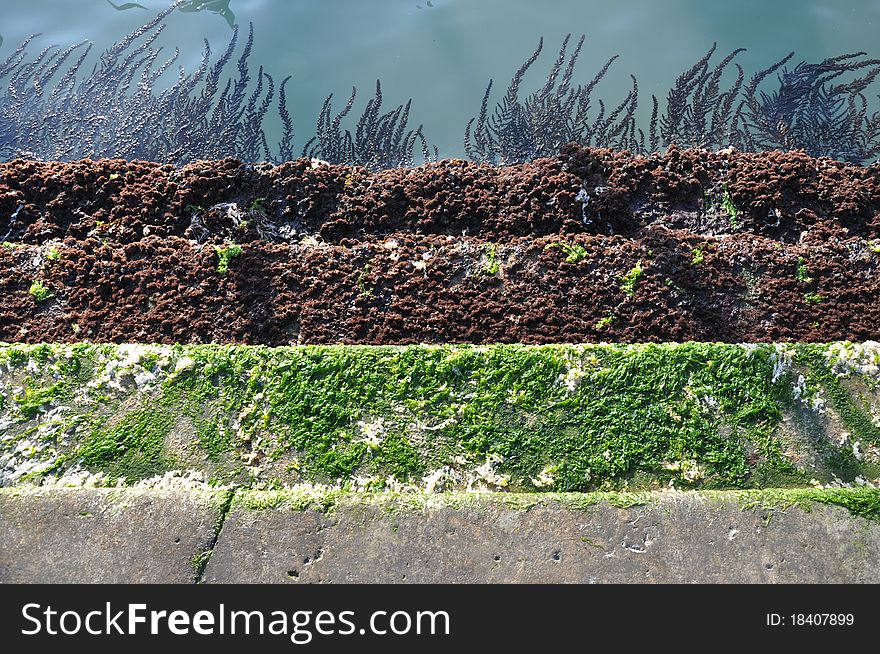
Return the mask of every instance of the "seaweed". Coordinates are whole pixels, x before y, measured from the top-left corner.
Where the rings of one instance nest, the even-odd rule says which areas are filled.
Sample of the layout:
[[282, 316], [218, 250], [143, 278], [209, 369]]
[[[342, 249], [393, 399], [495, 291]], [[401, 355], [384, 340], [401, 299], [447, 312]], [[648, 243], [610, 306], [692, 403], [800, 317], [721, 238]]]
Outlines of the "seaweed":
[[[784, 67], [793, 57], [794, 53], [755, 75], [745, 85], [745, 70], [733, 60], [745, 49], [735, 49], [713, 66], [716, 43], [692, 66], [680, 74], [667, 94], [662, 114], [660, 100], [653, 94], [647, 142], [634, 117], [638, 104], [638, 82], [633, 75], [631, 91], [621, 103], [610, 110], [600, 98], [598, 115], [589, 117], [591, 94], [617, 57], [612, 57], [587, 86], [572, 86], [573, 71], [585, 39], [581, 36], [571, 55], [567, 55], [571, 35], [567, 35], [543, 86], [521, 101], [520, 90], [524, 77], [543, 51], [544, 39], [515, 73], [504, 95], [490, 116], [489, 105], [494, 83], [491, 79], [484, 93], [479, 114], [468, 121], [464, 138], [465, 149], [470, 159], [497, 164], [519, 163], [555, 154], [568, 142], [648, 153], [670, 146], [718, 149], [731, 146], [748, 151], [804, 149], [810, 156], [825, 156], [863, 165], [880, 158], [880, 111], [870, 111], [866, 92], [880, 74], [880, 60], [867, 58], [863, 52], [829, 58], [819, 63], [800, 62], [792, 71]], [[766, 79], [778, 70], [778, 88], [768, 92], [760, 89]], [[725, 86], [725, 72], [733, 64], [737, 75]], [[850, 81], [838, 81], [846, 74], [856, 74]]]
[[519, 163], [541, 157], [556, 155], [565, 143], [576, 142], [584, 145], [607, 144], [620, 148], [639, 149], [645, 143], [642, 133], [637, 137], [634, 117], [638, 100], [637, 78], [631, 76], [633, 87], [627, 97], [607, 114], [604, 102], [599, 100], [599, 114], [591, 120], [590, 116], [592, 92], [618, 56], [610, 58], [587, 85], [572, 86], [574, 69], [585, 39], [582, 34], [570, 56], [567, 55], [571, 34], [564, 38], [558, 55], [542, 87], [520, 101], [519, 94], [520, 86], [527, 72], [541, 54], [544, 44], [542, 36], [536, 50], [515, 73], [502, 100], [497, 104], [491, 118], [487, 112], [494, 80], [490, 80], [483, 97], [479, 114], [469, 120], [465, 130], [464, 143], [467, 154], [473, 160], [498, 164]]
[[[412, 99], [385, 112], [381, 81], [351, 130], [342, 125], [355, 106], [356, 87], [338, 113], [333, 108], [333, 93], [326, 98], [317, 118], [315, 135], [300, 149], [293, 141], [293, 120], [287, 107], [289, 75], [278, 85], [266, 69], [250, 64], [255, 35], [251, 25], [235, 63], [240, 34], [227, 0], [198, 1], [178, 0], [100, 54], [90, 72], [86, 64], [94, 48], [88, 40], [65, 47], [50, 45], [33, 54], [28, 51], [40, 34], [30, 36], [0, 63], [0, 159], [23, 158], [66, 161], [87, 158], [141, 159], [179, 164], [199, 159], [235, 158], [247, 162], [292, 160], [296, 154], [375, 170], [408, 166], [441, 158], [438, 149], [429, 145], [422, 126], [409, 127]], [[472, 160], [504, 166], [557, 155], [567, 143], [606, 147], [643, 154], [671, 146], [753, 151], [802, 149], [811, 156], [824, 156], [864, 165], [880, 158], [880, 114], [869, 91], [880, 73], [880, 61], [860, 52], [787, 67], [794, 53], [749, 77], [735, 59], [743, 50], [738, 48], [714, 64], [717, 44], [679, 76], [666, 95], [664, 107], [654, 94], [647, 136], [634, 119], [639, 105], [639, 84], [634, 75], [626, 97], [615, 105], [593, 95], [618, 56], [610, 57], [587, 84], [575, 83], [575, 69], [586, 39], [582, 34], [575, 43], [568, 33], [542, 84], [526, 95], [522, 90], [526, 77], [544, 50], [544, 38], [512, 77], [502, 98], [491, 108], [494, 80], [490, 80], [482, 97], [479, 113], [466, 123], [463, 147]], [[222, 15], [233, 29], [226, 47], [215, 57], [207, 40], [197, 69], [172, 76], [181, 51], [164, 54], [158, 43], [168, 16], [175, 11], [210, 11]], [[270, 145], [265, 126], [273, 106], [280, 121], [279, 141]], [[109, 3], [119, 12], [142, 7], [136, 3]]]
[[[201, 64], [190, 74], [181, 67], [175, 84], [167, 85], [159, 82], [179, 58], [179, 49], [161, 62], [162, 48], [154, 45], [165, 27], [163, 19], [186, 3], [177, 0], [153, 19], [104, 51], [88, 75], [80, 75], [93, 46], [87, 40], [62, 50], [56, 46], [45, 47], [34, 59], [28, 59], [27, 48], [37, 35], [27, 38], [0, 66], [0, 79], [6, 82], [6, 92], [0, 96], [0, 155], [5, 159], [20, 157], [48, 160], [69, 160], [100, 157], [165, 161], [179, 164], [198, 159], [238, 157], [252, 162], [260, 158], [275, 159], [267, 143], [262, 125], [275, 93], [274, 79], [260, 67], [253, 92], [247, 94], [251, 82], [248, 63], [253, 43], [253, 25], [238, 63], [238, 78], [223, 83], [224, 72], [235, 51], [239, 34], [237, 25], [223, 54], [212, 65], [210, 45], [205, 41]], [[282, 156], [289, 150], [292, 127], [286, 107], [286, 98], [282, 93], [277, 107], [284, 127], [279, 148]]]
[[[745, 150], [802, 149], [812, 156], [827, 156], [854, 163], [864, 164], [880, 156], [880, 112], [868, 113], [868, 101], [864, 93], [880, 73], [880, 59], [865, 59], [865, 52], [846, 54], [826, 59], [819, 63], [799, 62], [792, 71], [784, 66], [795, 56], [793, 52], [778, 62], [753, 76], [736, 113], [738, 123], [733, 144]], [[779, 87], [771, 92], [759, 91], [762, 82], [781, 68], [777, 76]], [[838, 81], [841, 76], [855, 73], [861, 74], [847, 83]]]
[[414, 165], [416, 144], [420, 145], [422, 159], [425, 163], [440, 156], [436, 146], [431, 148], [423, 133], [423, 126], [407, 130], [412, 100], [386, 113], [380, 113], [383, 99], [380, 80], [377, 80], [375, 94], [368, 102], [356, 125], [354, 134], [349, 130], [341, 130], [342, 122], [353, 108], [357, 90], [354, 86], [350, 96], [342, 111], [333, 116], [332, 93], [325, 99], [316, 123], [316, 135], [305, 144], [302, 155], [334, 163], [342, 163], [363, 166], [374, 170]]
[[659, 117], [659, 134], [657, 129], [659, 104], [657, 97], [652, 95], [653, 105], [652, 116], [649, 130], [650, 149], [655, 152], [661, 145], [666, 146], [673, 144], [688, 147], [718, 148], [728, 144], [732, 134], [734, 114], [733, 105], [744, 82], [744, 70], [737, 63], [738, 76], [732, 87], [722, 91], [721, 82], [724, 70], [743, 49], [735, 49], [711, 70], [709, 63], [717, 48], [717, 43], [713, 43], [709, 51], [693, 66], [678, 77], [676, 83], [668, 92], [665, 113]]

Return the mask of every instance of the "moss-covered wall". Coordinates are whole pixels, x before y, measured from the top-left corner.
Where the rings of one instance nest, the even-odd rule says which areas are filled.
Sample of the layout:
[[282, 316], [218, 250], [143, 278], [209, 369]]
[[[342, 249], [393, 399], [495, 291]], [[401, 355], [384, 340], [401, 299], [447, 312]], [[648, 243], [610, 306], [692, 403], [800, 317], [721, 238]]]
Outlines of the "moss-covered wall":
[[85, 471], [104, 474], [107, 481], [143, 479], [173, 470], [198, 469], [210, 479], [262, 488], [305, 482], [339, 484], [350, 488], [505, 489], [525, 491], [635, 490], [657, 488], [760, 488], [877, 480], [880, 474], [880, 344], [738, 345], [691, 343], [674, 345], [517, 346], [312, 346], [273, 348], [240, 346], [78, 345], [0, 345], [0, 484], [7, 485]]

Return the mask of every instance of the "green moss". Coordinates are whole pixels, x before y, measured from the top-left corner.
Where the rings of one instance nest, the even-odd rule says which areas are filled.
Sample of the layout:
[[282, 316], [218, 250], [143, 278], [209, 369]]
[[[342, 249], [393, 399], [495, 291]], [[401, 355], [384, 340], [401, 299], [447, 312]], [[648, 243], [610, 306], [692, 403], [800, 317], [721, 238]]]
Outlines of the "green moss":
[[[236, 494], [233, 508], [251, 511], [273, 510], [299, 512], [310, 510], [331, 514], [341, 507], [374, 506], [391, 513], [403, 511], [423, 511], [433, 507], [461, 510], [476, 509], [494, 505], [517, 511], [528, 511], [535, 507], [559, 504], [570, 510], [586, 510], [604, 503], [621, 509], [643, 506], [670, 496], [662, 493], [608, 493], [604, 492], [582, 493], [462, 493], [458, 492], [434, 494], [382, 492], [348, 492], [338, 489], [316, 489], [260, 491], [243, 491]], [[737, 491], [707, 491], [681, 496], [701, 498], [727, 505], [733, 504], [745, 511], [785, 510], [794, 507], [810, 512], [816, 504], [842, 507], [854, 515], [870, 520], [880, 520], [880, 489], [868, 488], [838, 488], [830, 489], [800, 488], [796, 489], [768, 489]]]
[[[30, 372], [23, 378], [19, 392], [12, 396], [22, 418], [28, 420], [35, 418], [50, 407], [69, 399], [72, 390], [85, 381], [85, 376], [81, 370], [80, 361], [76, 356], [56, 360], [52, 347], [45, 345], [13, 347], [1, 351], [0, 360], [13, 369], [27, 368], [29, 362], [43, 371], [35, 373]], [[52, 359], [51, 370], [45, 370], [49, 365]], [[0, 408], [4, 403], [0, 399]]]
[[[815, 504], [838, 506], [846, 509], [852, 514], [870, 520], [880, 520], [880, 489], [866, 488], [841, 488], [819, 489], [810, 488], [794, 489], [776, 489], [749, 491], [741, 491], [734, 496], [744, 510], [762, 509], [760, 510], [779, 509], [783, 510], [796, 506], [809, 512]], [[715, 497], [725, 497], [722, 492]]]
[[546, 245], [545, 250], [556, 248], [561, 248], [566, 256], [566, 262], [571, 263], [577, 263], [586, 258], [588, 253], [585, 247], [578, 243], [572, 244], [557, 242]]
[[494, 244], [488, 244], [485, 249], [486, 262], [483, 267], [481, 272], [487, 276], [496, 276], [500, 270], [500, 263], [497, 259], [497, 246]]
[[368, 263], [364, 265], [358, 277], [357, 284], [360, 296], [365, 298], [372, 297], [374, 292], [374, 288], [367, 287], [366, 280], [367, 276], [372, 272], [372, 266]]
[[217, 462], [221, 460], [223, 454], [229, 452], [234, 449], [233, 436], [228, 421], [221, 416], [216, 416], [210, 419], [197, 421], [197, 444], [206, 451], [210, 461]]
[[732, 224], [736, 226], [738, 223], [739, 210], [734, 203], [727, 184], [723, 185], [723, 193], [721, 206], [730, 219]]
[[40, 413], [59, 396], [64, 387], [63, 383], [59, 381], [49, 386], [37, 386], [30, 383], [26, 382], [23, 393], [15, 397], [14, 400], [18, 405], [21, 415], [26, 419], [31, 419], [36, 417]]
[[861, 408], [855, 402], [852, 395], [844, 386], [829, 364], [826, 354], [828, 346], [819, 344], [798, 344], [796, 348], [796, 361], [807, 366], [810, 380], [823, 388], [829, 397], [835, 410], [840, 416], [852, 436], [852, 440], [860, 440], [864, 443], [880, 445], [880, 428], [872, 422], [871, 417]]
[[813, 279], [809, 276], [808, 271], [804, 257], [799, 257], [796, 272], [796, 279], [800, 282], [808, 284], [812, 283]]
[[[875, 479], [878, 466], [856, 460], [851, 450], [822, 437], [810, 445], [821, 458], [821, 473], [795, 459], [780, 437], [783, 415], [794, 410], [792, 374], [773, 380], [774, 347], [690, 343], [681, 345], [495, 346], [312, 346], [276, 348], [214, 345], [145, 348], [132, 370], [115, 368], [122, 357], [116, 346], [1, 346], [0, 361], [18, 374], [16, 402], [24, 421], [14, 427], [14, 438], [21, 438], [46, 405], [72, 400], [71, 389], [88, 389], [88, 403], [70, 406], [70, 417], [78, 420], [62, 446], [65, 460], [131, 479], [162, 473], [176, 464], [163, 443], [176, 423], [181, 434], [190, 433], [212, 463], [208, 471], [220, 481], [242, 481], [259, 464], [265, 479], [345, 485], [356, 477], [368, 477], [371, 487], [381, 488], [389, 478], [422, 487], [423, 478], [447, 467], [453, 470], [452, 487], [498, 481], [512, 491], [619, 491], [662, 488], [746, 488], [808, 485], [810, 478], [853, 480], [859, 475]], [[796, 349], [797, 364], [809, 367], [809, 387], [825, 388], [854, 438], [866, 444], [880, 442], [878, 431], [855, 397], [828, 368], [822, 345]], [[153, 371], [157, 385], [147, 394], [130, 383], [137, 371]], [[115, 371], [114, 386], [93, 383], [107, 370]]]
[[335, 489], [321, 490], [305, 489], [307, 490], [255, 491], [247, 491], [237, 493], [233, 502], [233, 508], [239, 508], [258, 511], [267, 510], [285, 510], [295, 512], [301, 512], [311, 508], [324, 513], [331, 512], [339, 500], [346, 495], [344, 491]]
[[197, 584], [203, 576], [204, 571], [213, 553], [213, 549], [210, 549], [203, 552], [196, 553], [191, 560], [191, 564], [193, 568], [194, 580]]
[[395, 432], [388, 435], [382, 441], [381, 446], [377, 446], [374, 451], [369, 453], [370, 460], [369, 467], [376, 472], [390, 475], [396, 479], [402, 481], [413, 479], [417, 479], [425, 474], [426, 470], [425, 465], [417, 450], [403, 434]]

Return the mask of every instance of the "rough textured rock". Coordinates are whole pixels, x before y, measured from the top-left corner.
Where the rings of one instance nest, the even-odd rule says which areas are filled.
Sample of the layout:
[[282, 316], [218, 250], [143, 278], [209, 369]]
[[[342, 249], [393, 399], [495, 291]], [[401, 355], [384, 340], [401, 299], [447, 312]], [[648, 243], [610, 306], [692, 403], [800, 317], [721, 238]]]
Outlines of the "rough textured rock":
[[[741, 342], [875, 340], [880, 319], [880, 250], [880, 244], [856, 238], [789, 244], [752, 234], [711, 237], [654, 226], [633, 237], [585, 235], [567, 239], [556, 237], [514, 238], [497, 243], [467, 237], [396, 235], [383, 241], [365, 240], [352, 245], [248, 243], [221, 275], [216, 249], [177, 237], [150, 237], [123, 246], [91, 238], [54, 245], [0, 248], [0, 342], [125, 342], [242, 343], [276, 345], [324, 343], [392, 344], [462, 342], [472, 343], [515, 342], [530, 343], [700, 341]], [[34, 295], [33, 282], [41, 283], [49, 295], [41, 299]], [[580, 249], [572, 261], [560, 245]]]
[[[109, 160], [62, 163], [18, 160], [0, 164], [0, 341], [127, 341], [285, 344], [312, 343], [707, 341], [735, 342], [861, 340], [876, 339], [880, 303], [880, 166], [861, 167], [793, 152], [746, 153], [674, 149], [648, 157], [570, 146], [558, 157], [504, 168], [456, 160], [380, 172], [302, 159], [277, 166], [244, 164], [233, 160], [195, 162], [181, 169], [152, 163]], [[224, 271], [220, 259], [234, 243], [243, 248]]]
[[[145, 226], [154, 235], [284, 240], [310, 233], [332, 243], [402, 231], [418, 234], [481, 235], [494, 238], [565, 233], [632, 234], [653, 222], [702, 234], [748, 231], [795, 243], [804, 233], [829, 228], [869, 239], [880, 236], [880, 165], [863, 167], [795, 152], [749, 153], [676, 149], [648, 156], [570, 145], [557, 157], [502, 168], [453, 159], [418, 167], [371, 172], [363, 168], [300, 159], [276, 166], [245, 164], [236, 160], [199, 161], [180, 168], [141, 161], [108, 160], [61, 163], [18, 160], [0, 164], [0, 240], [41, 243], [51, 238], [83, 238], [96, 230], [109, 240], [128, 243], [141, 239]], [[726, 198], [737, 215], [725, 211]]]
[[[853, 514], [841, 506], [814, 504], [802, 498], [793, 503], [776, 494], [708, 493], [666, 493], [599, 498], [591, 495], [543, 496], [488, 494], [397, 495], [318, 493], [289, 502], [267, 502], [273, 493], [239, 491], [224, 522], [221, 509], [226, 493], [194, 490], [43, 488], [0, 492], [0, 583], [191, 583], [195, 581], [250, 583], [607, 583], [684, 583], [817, 583], [840, 582], [877, 583], [880, 579], [880, 522]], [[862, 496], [861, 508], [877, 516], [876, 496]], [[860, 501], [838, 490], [835, 502]], [[207, 559], [202, 577], [196, 570]]]

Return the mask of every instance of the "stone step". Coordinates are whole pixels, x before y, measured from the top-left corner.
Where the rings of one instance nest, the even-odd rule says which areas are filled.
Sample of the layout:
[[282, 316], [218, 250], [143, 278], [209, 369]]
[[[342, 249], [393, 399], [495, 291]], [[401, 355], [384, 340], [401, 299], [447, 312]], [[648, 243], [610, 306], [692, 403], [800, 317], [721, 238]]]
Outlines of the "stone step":
[[776, 583], [880, 582], [880, 491], [873, 489], [813, 489], [745, 491], [563, 494], [346, 492], [335, 489], [305, 488], [283, 491], [168, 489], [70, 489], [23, 486], [0, 490], [0, 582], [199, 582], [320, 583], [643, 582]]

